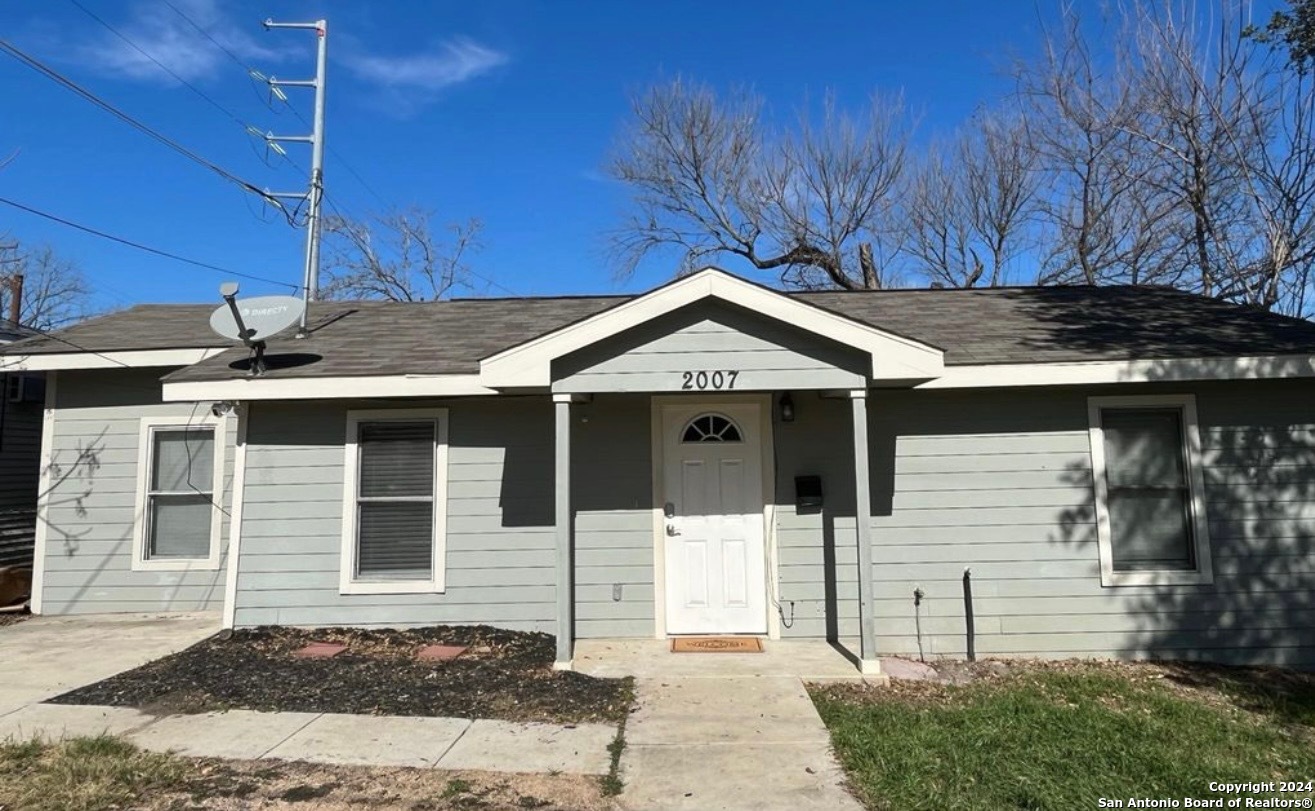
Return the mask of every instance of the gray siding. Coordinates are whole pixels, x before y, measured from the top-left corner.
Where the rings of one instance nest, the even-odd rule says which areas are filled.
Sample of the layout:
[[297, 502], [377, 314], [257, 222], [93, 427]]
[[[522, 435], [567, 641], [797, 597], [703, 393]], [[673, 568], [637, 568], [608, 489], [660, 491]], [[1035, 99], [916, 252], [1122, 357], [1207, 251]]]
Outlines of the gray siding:
[[[43, 614], [220, 610], [223, 603], [228, 530], [227, 517], [221, 526], [221, 564], [216, 571], [173, 572], [132, 570], [134, 517], [138, 509], [136, 489], [140, 422], [143, 417], [185, 418], [207, 414], [210, 404], [162, 403], [159, 379], [167, 369], [119, 370], [58, 372], [56, 412], [54, 423], [44, 579], [42, 584]], [[221, 504], [229, 511], [235, 429], [229, 421]]]
[[[1215, 582], [1207, 586], [1102, 587], [1099, 576], [1086, 411], [1086, 396], [1113, 390], [1046, 389], [987, 392], [876, 392], [872, 401], [875, 607], [881, 652], [917, 656], [919, 649], [913, 590], [925, 592], [921, 608], [922, 652], [928, 656], [963, 656], [965, 644], [961, 579], [964, 568], [973, 570], [978, 655], [1178, 657], [1315, 666], [1315, 607], [1310, 596], [1315, 585], [1315, 426], [1308, 409], [1315, 387], [1304, 380], [1269, 383], [1140, 387], [1137, 393], [1194, 391], [1201, 423]], [[839, 478], [841, 497], [819, 515], [801, 517], [788, 505], [780, 510], [782, 600], [795, 602], [796, 621], [786, 634], [856, 636], [856, 557], [853, 545], [852, 488], [843, 491], [852, 457], [842, 450], [832, 460], [789, 457], [784, 449], [778, 495], [788, 502], [790, 471], [826, 473], [828, 484]], [[838, 449], [848, 426], [842, 402], [812, 401], [799, 409], [800, 423], [778, 429], [778, 438], [803, 426], [838, 435], [827, 444]], [[829, 557], [840, 565], [836, 577], [827, 577]]]
[[[548, 397], [510, 397], [434, 403], [408, 402], [404, 406], [445, 405], [449, 410], [448, 516], [446, 546], [446, 586], [443, 594], [340, 595], [344, 442], [346, 414], [355, 405], [344, 403], [253, 403], [250, 414], [241, 562], [239, 566], [236, 624], [395, 626], [446, 623], [486, 623], [517, 629], [555, 632], [552, 405]], [[652, 560], [646, 398], [614, 398], [576, 407], [573, 434], [577, 545], [577, 633], [582, 636], [652, 634]], [[615, 585], [620, 585], [621, 600], [613, 600]]]
[[827, 389], [865, 386], [864, 360], [858, 353], [808, 333], [725, 306], [703, 304], [691, 306], [554, 363], [553, 390], [564, 392], [680, 392], [687, 383], [684, 372], [737, 371], [732, 384], [730, 375], [722, 374], [724, 389], [769, 391], [785, 387]]
[[654, 633], [654, 532], [651, 476], [651, 403], [647, 395], [596, 396], [590, 403], [574, 405], [573, 444], [573, 495], [576, 506], [576, 633], [579, 638], [618, 637], [651, 637]]

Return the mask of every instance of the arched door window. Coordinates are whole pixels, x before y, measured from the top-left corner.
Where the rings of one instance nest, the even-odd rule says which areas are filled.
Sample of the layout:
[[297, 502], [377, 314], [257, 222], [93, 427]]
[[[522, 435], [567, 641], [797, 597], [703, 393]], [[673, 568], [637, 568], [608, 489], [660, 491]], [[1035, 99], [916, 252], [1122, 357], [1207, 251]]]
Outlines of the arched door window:
[[711, 413], [698, 416], [691, 420], [684, 429], [681, 436], [681, 443], [722, 442], [742, 442], [742, 435], [740, 429], [732, 420], [720, 414]]

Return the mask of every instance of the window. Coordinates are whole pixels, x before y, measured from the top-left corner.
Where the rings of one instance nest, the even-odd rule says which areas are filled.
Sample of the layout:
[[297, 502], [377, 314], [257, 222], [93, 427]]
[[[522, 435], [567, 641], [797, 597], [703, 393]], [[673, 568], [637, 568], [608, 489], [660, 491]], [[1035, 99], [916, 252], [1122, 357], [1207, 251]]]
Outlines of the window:
[[1200, 467], [1200, 446], [1194, 399], [1190, 396], [1093, 397], [1089, 399], [1090, 435], [1095, 484], [1096, 514], [1102, 577], [1104, 586], [1213, 583], [1207, 522], [1203, 502], [1204, 485]]
[[345, 594], [414, 593], [442, 591], [445, 538], [447, 429], [446, 409], [398, 409], [382, 411], [349, 411], [346, 442], [342, 573], [340, 591]]
[[141, 421], [139, 440], [138, 490], [133, 568], [139, 570], [163, 570], [218, 569], [219, 541], [222, 513], [219, 503], [222, 493], [224, 430], [222, 421], [208, 418], [189, 422], [146, 418]]
[[717, 442], [742, 442], [741, 434], [737, 426], [729, 419], [719, 414], [706, 414], [696, 417], [690, 421], [685, 428], [682, 435], [682, 443]]

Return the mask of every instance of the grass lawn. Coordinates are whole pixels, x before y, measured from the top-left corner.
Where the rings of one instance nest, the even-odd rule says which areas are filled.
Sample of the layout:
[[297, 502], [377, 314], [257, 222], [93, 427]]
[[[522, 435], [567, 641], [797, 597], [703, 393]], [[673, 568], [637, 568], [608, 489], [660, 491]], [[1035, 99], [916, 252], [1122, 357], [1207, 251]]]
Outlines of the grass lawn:
[[[1213, 798], [1210, 782], [1315, 780], [1315, 676], [1285, 671], [1071, 662], [1015, 665], [1003, 675], [982, 677], [961, 685], [897, 682], [887, 689], [842, 685], [812, 686], [812, 695], [856, 794], [872, 809], [1096, 809], [1099, 798]], [[1287, 793], [1289, 800], [1311, 796]]]
[[0, 809], [7, 811], [106, 811], [135, 808], [144, 811], [240, 811], [253, 808], [289, 811], [346, 811], [365, 807], [382, 811], [428, 811], [540, 809], [544, 811], [611, 811], [616, 801], [605, 795], [597, 778], [577, 775], [516, 775], [393, 768], [335, 767], [275, 761], [227, 761], [190, 759], [141, 751], [121, 739], [105, 736], [58, 743], [0, 743]]

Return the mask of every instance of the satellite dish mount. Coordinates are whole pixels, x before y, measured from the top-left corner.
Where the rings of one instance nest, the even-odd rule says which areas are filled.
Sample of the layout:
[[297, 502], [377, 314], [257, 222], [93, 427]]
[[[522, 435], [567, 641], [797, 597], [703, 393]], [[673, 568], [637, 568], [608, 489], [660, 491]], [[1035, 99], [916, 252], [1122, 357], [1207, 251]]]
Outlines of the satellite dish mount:
[[238, 336], [251, 351], [249, 371], [251, 375], [256, 376], [263, 374], [266, 370], [264, 355], [266, 348], [265, 340], [252, 340], [257, 331], [246, 326], [238, 306], [236, 298], [238, 287], [237, 283], [229, 282], [221, 285], [221, 294], [227, 305], [237, 326]]
[[220, 293], [225, 302], [212, 313], [210, 320], [211, 328], [218, 334], [228, 339], [239, 340], [250, 350], [249, 373], [253, 376], [263, 375], [267, 369], [265, 361], [266, 338], [289, 328], [298, 322], [305, 311], [305, 304], [301, 299], [290, 296], [266, 296], [237, 300], [238, 286], [235, 282], [227, 282], [220, 286]]

